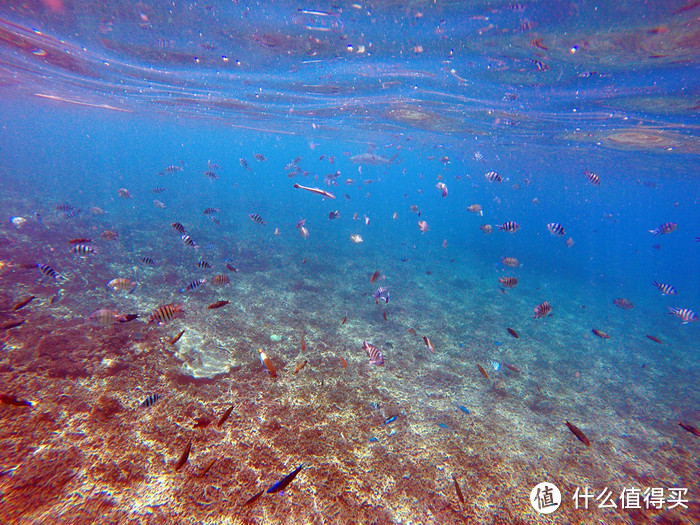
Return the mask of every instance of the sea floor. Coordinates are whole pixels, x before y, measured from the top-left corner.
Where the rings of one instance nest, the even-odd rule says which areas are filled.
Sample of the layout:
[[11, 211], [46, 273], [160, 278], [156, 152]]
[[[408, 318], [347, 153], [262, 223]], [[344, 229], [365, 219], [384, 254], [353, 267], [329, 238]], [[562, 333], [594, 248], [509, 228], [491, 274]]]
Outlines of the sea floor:
[[[692, 328], [666, 322], [662, 332], [650, 332], [643, 308], [625, 311], [613, 306], [611, 297], [598, 301], [581, 282], [559, 287], [567, 293], [517, 287], [502, 294], [497, 277], [519, 271], [476, 262], [460, 255], [427, 258], [413, 253], [407, 262], [387, 253], [329, 259], [262, 241], [252, 246], [233, 240], [227, 250], [239, 271], [227, 273], [232, 283], [219, 288], [208, 282], [192, 293], [178, 293], [184, 275], [209, 276], [226, 270], [193, 270], [191, 261], [147, 267], [137, 261], [148, 252], [102, 240], [99, 253], [76, 258], [62, 280], [43, 277], [33, 263], [47, 261], [68, 234], [6, 231], [0, 246], [0, 323], [24, 319], [24, 324], [0, 331], [0, 393], [31, 401], [31, 406], [0, 405], [0, 497], [0, 523], [308, 523], [688, 523], [700, 521], [699, 438], [680, 428], [677, 422], [700, 423], [697, 383], [693, 379]], [[620, 509], [622, 490], [688, 488], [687, 507]], [[560, 509], [548, 516], [538, 514], [529, 502], [531, 489], [544, 480], [556, 484], [564, 497]], [[586, 486], [597, 495], [610, 488], [618, 508], [574, 508], [573, 494]], [[99, 307], [141, 315], [134, 322], [95, 327], [86, 320]], [[182, 300], [186, 314], [162, 326], [144, 322], [153, 308]], [[285, 490], [244, 505], [253, 495], [279, 481], [303, 463], [304, 467]], [[140, 282], [133, 293], [105, 291], [104, 283], [120, 275]], [[372, 366], [362, 348], [363, 339], [375, 344], [384, 355], [384, 366]], [[554, 307], [553, 317], [532, 319], [532, 307], [547, 298]], [[370, 295], [380, 285], [391, 288], [391, 302], [377, 304]], [[277, 371], [274, 379], [259, 360], [258, 349], [264, 349]], [[564, 425], [567, 419], [583, 431], [592, 444], [586, 446]], [[15, 313], [10, 308], [28, 294], [37, 298]], [[181, 469], [174, 468], [189, 442], [192, 450]], [[610, 340], [597, 337], [590, 330], [597, 327], [611, 334]], [[217, 300], [231, 301], [220, 309], [205, 308]], [[152, 393], [161, 397], [149, 407], [141, 406]], [[368, 277], [379, 268], [382, 278], [372, 285]], [[662, 345], [646, 338], [648, 332], [660, 336]], [[169, 343], [182, 329], [186, 333], [174, 344]], [[453, 477], [460, 486], [464, 501], [460, 501]], [[217, 425], [230, 406], [230, 418]], [[517, 340], [505, 328], [517, 330]]]

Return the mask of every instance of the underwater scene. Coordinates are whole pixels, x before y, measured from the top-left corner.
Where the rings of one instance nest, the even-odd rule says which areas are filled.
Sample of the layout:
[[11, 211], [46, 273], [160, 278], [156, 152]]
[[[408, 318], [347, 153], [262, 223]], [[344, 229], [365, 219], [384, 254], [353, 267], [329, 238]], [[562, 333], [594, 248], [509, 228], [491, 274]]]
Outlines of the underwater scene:
[[0, 461], [0, 524], [142, 523], [285, 524], [688, 524], [700, 522], [700, 2], [476, 1], [295, 2], [26, 0], [0, 3]]

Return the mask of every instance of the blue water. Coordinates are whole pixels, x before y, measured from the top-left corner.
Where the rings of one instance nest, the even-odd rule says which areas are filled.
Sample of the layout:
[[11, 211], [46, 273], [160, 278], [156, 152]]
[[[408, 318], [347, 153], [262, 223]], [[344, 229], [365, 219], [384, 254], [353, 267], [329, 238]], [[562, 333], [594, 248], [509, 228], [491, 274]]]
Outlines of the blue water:
[[[0, 230], [0, 323], [24, 319], [24, 325], [0, 330], [0, 392], [34, 402], [32, 409], [7, 405], [5, 438], [17, 444], [0, 453], [0, 488], [6, 499], [1, 522], [40, 522], [61, 506], [95, 520], [102, 512], [74, 496], [95, 486], [117, 522], [144, 516], [151, 500], [161, 520], [216, 522], [226, 516], [257, 523], [283, 519], [289, 522], [480, 523], [539, 519], [527, 499], [539, 481], [554, 481], [569, 499], [558, 512], [566, 522], [647, 523], [653, 514], [574, 510], [570, 495], [587, 480], [592, 489], [659, 486], [689, 488], [689, 508], [663, 510], [664, 519], [690, 523], [698, 519], [697, 437], [677, 423], [700, 427], [699, 322], [683, 323], [667, 307], [700, 310], [700, 255], [697, 4], [485, 3], [432, 2], [330, 5], [218, 3], [177, 5], [46, 1], [0, 8], [0, 202], [5, 215]], [[301, 463], [307, 465], [280, 498], [239, 505]], [[95, 328], [86, 320], [101, 307], [141, 316], [130, 323]], [[155, 307], [183, 301], [185, 314], [162, 327], [145, 324]], [[232, 403], [237, 407], [226, 427], [191, 429], [195, 417], [217, 418]], [[118, 276], [139, 281], [134, 294], [104, 292], [105, 283]], [[148, 415], [131, 416], [130, 407], [157, 391], [165, 396]], [[385, 366], [369, 366], [361, 342], [371, 341], [384, 353]], [[73, 256], [68, 239], [89, 237], [96, 254]], [[170, 470], [188, 439], [195, 452], [182, 472]], [[28, 483], [52, 487], [42, 505], [22, 488]], [[36, 263], [49, 263], [66, 281], [41, 280]], [[182, 223], [200, 248], [185, 247], [170, 223]], [[274, 382], [257, 358], [262, 347], [279, 369]], [[350, 157], [365, 153], [381, 155], [388, 163], [361, 166]], [[585, 447], [562, 423], [573, 420], [593, 442]], [[533, 320], [533, 307], [549, 301], [553, 316]], [[370, 298], [378, 286], [388, 286], [392, 300], [378, 303]], [[206, 277], [209, 281], [192, 294], [179, 292], [189, 281]], [[329, 191], [335, 200], [292, 187], [294, 183]], [[673, 285], [679, 294], [664, 297], [651, 281]], [[495, 231], [506, 220], [521, 224], [517, 233]], [[648, 231], [675, 222], [677, 230], [655, 237]], [[72, 219], [55, 208], [63, 203], [82, 210]], [[64, 453], [64, 463], [44, 455], [47, 444]], [[214, 455], [218, 462], [200, 480], [196, 472]], [[517, 276], [518, 286], [503, 290], [497, 279]], [[451, 477], [458, 478], [468, 502], [459, 502]], [[230, 276], [230, 286], [212, 285], [215, 273]], [[546, 227], [560, 222], [567, 233], [555, 238]], [[218, 165], [216, 181], [204, 176], [209, 161]], [[29, 294], [37, 298], [14, 313], [12, 306]], [[630, 311], [612, 304], [620, 296], [634, 303]], [[494, 170], [507, 180], [491, 184], [484, 175]], [[501, 257], [518, 257], [520, 268], [503, 266]], [[145, 494], [133, 507], [127, 502], [133, 489]], [[187, 332], [177, 347], [167, 342], [183, 328]], [[586, 169], [601, 177], [599, 187], [586, 180]], [[220, 310], [205, 309], [221, 298], [231, 302]], [[119, 233], [115, 242], [99, 237], [107, 229]], [[42, 429], [42, 412], [51, 416], [54, 426]], [[212, 271], [194, 267], [198, 259], [212, 263]], [[216, 207], [217, 226], [202, 210]], [[302, 218], [310, 236], [304, 240], [297, 225]], [[483, 216], [466, 210], [473, 203], [483, 206]], [[139, 261], [148, 255], [157, 262], [153, 269]], [[435, 353], [425, 348], [423, 334], [433, 341]], [[122, 480], [110, 464], [132, 474]], [[113, 362], [128, 364], [105, 375]], [[28, 221], [16, 229], [10, 217]], [[36, 472], [57, 464], [54, 474]]]

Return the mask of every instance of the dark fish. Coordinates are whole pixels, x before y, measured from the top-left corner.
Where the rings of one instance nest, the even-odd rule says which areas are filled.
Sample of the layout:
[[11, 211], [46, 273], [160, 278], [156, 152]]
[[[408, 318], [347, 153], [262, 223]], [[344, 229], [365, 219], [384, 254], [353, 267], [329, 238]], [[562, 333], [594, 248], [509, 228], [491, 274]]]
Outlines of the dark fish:
[[331, 220], [338, 219], [340, 215], [339, 211], [335, 210], [337, 211], [333, 211], [329, 212], [329, 220]]
[[264, 225], [266, 224], [266, 221], [263, 220], [261, 216], [255, 213], [250, 213], [249, 216], [250, 219], [254, 222]]
[[341, 356], [339, 356], [340, 361], [344, 368], [347, 368], [348, 365], [345, 359]]
[[259, 153], [255, 153], [254, 156], [254, 158], [260, 162], [264, 162], [267, 160], [265, 156]]
[[488, 380], [489, 378], [486, 372], [483, 367], [479, 364], [476, 364], [477, 367], [481, 374]]
[[663, 344], [663, 343], [659, 338], [652, 335], [646, 335], [647, 338], [659, 344]]
[[532, 60], [536, 67], [539, 72], [549, 71], [549, 66], [539, 60], [535, 59]]
[[217, 309], [229, 304], [229, 301], [223, 300], [219, 300], [207, 306], [207, 309]]
[[55, 207], [56, 211], [65, 212], [67, 212], [73, 209], [73, 206], [69, 204], [65, 203], [64, 204], [60, 204]]
[[686, 424], [683, 423], [679, 421], [679, 426], [680, 426], [685, 430], [699, 437], [700, 437], [700, 430], [693, 426]]
[[497, 225], [497, 229], [500, 231], [505, 231], [510, 233], [514, 233], [518, 231], [520, 229], [520, 225], [517, 222], [513, 221], [508, 221], [500, 225]]
[[515, 338], [519, 338], [519, 336], [515, 330], [511, 328], [507, 328], [508, 333]]
[[13, 406], [27, 406], [32, 407], [32, 402], [26, 400], [20, 399], [14, 396], [6, 394], [0, 394], [0, 403]]
[[307, 362], [307, 360], [304, 360], [297, 365], [294, 371], [294, 374], [296, 374], [300, 371], [306, 366]]
[[182, 331], [177, 334], [174, 338], [170, 340], [170, 345], [173, 345], [179, 341], [180, 339], [184, 334], [186, 330], [184, 328]]
[[214, 459], [210, 460], [198, 476], [199, 478], [203, 478], [212, 467], [215, 463], [217, 460], [217, 458], [212, 458]]
[[149, 408], [155, 404], [160, 398], [161, 396], [158, 394], [151, 394], [139, 405], [144, 408]]
[[386, 311], [384, 308], [382, 311], [384, 320], [387, 321], [388, 321], [387, 314], [386, 315]]
[[0, 331], [2, 331], [17, 327], [21, 325], [26, 321], [24, 320], [11, 320], [0, 324]]
[[143, 257], [139, 260], [145, 264], [152, 266], [155, 266], [155, 261], [150, 257]]
[[252, 504], [265, 493], [264, 489], [258, 493], [253, 496], [242, 505], [243, 506], [251, 505]]
[[501, 175], [494, 171], [491, 171], [485, 174], [485, 178], [490, 182], [502, 182], [503, 178], [502, 179]]
[[157, 187], [152, 190], [152, 193], [157, 194], [161, 193], [167, 190], [166, 189], [165, 187]]
[[434, 347], [430, 339], [426, 336], [422, 336], [425, 344], [430, 351], [434, 353], [435, 351]]
[[302, 351], [305, 351], [306, 349], [304, 334], [302, 334], [301, 337], [301, 345]]
[[521, 373], [521, 370], [516, 366], [512, 364], [506, 363], [504, 363], [504, 366], [509, 370], [516, 373]]
[[284, 490], [294, 479], [300, 471], [305, 467], [302, 463], [299, 467], [279, 481], [272, 485], [265, 493], [276, 493]]
[[71, 219], [75, 217], [79, 214], [81, 213], [81, 209], [77, 208], [79, 209], [73, 209], [65, 213], [65, 217], [69, 219]]
[[219, 208], [211, 207], [207, 208], [203, 211], [203, 214], [207, 215], [219, 212], [220, 210]]
[[195, 425], [194, 423], [193, 428], [204, 428], [210, 425], [212, 420], [206, 417], [200, 417], [195, 420]]
[[212, 268], [210, 264], [206, 261], [202, 261], [195, 262], [195, 266], [201, 269], [210, 269]]
[[584, 173], [587, 179], [592, 185], [596, 185], [596, 186], [600, 185], [600, 179], [597, 174], [594, 173], [586, 169]]
[[185, 170], [184, 169], [182, 165], [170, 165], [166, 166], [161, 174], [165, 173], [170, 174], [175, 173], [181, 171]]
[[652, 285], [656, 287], [661, 291], [662, 295], [675, 295], [677, 294], [677, 290], [672, 286], [667, 284], [659, 283], [656, 281], [652, 281]]
[[370, 278], [370, 283], [374, 283], [375, 282], [380, 278], [381, 274], [379, 270], [378, 270], [374, 272]]
[[547, 228], [550, 232], [553, 235], [558, 236], [560, 237], [565, 235], [565, 230], [563, 226], [559, 223], [556, 222], [547, 224]]
[[31, 302], [36, 296], [32, 295], [24, 298], [19, 301], [12, 307], [12, 311], [15, 311], [19, 310]]
[[651, 233], [655, 236], [661, 234], [667, 234], [672, 232], [676, 229], [678, 225], [672, 222], [665, 222], [660, 226], [652, 230], [649, 230], [649, 233]]
[[232, 264], [228, 263], [226, 263], [226, 269], [233, 272], [237, 272], [238, 271]]
[[459, 500], [463, 505], [465, 502], [463, 494], [458, 483], [456, 479], [453, 474], [452, 478], [454, 483], [456, 493]]
[[218, 179], [218, 175], [213, 171], [212, 170], [208, 170], [203, 173], [203, 175], [206, 177], [212, 179], [210, 180], [214, 180]]
[[217, 427], [221, 427], [223, 424], [229, 417], [234, 407], [230, 406], [224, 413], [221, 417], [217, 423]]
[[91, 239], [87, 238], [75, 238], [68, 241], [68, 244], [77, 244], [90, 243], [91, 241]]
[[190, 441], [189, 441], [180, 457], [175, 465], [175, 466], [174, 470], [177, 471], [184, 466], [188, 459], [191, 449], [192, 442]]
[[581, 430], [573, 424], [565, 420], [566, 425], [571, 431], [581, 442], [590, 447], [591, 444], [589, 440]]
[[124, 323], [132, 321], [138, 318], [140, 314], [124, 314], [115, 320], [120, 323]]
[[178, 222], [173, 222], [172, 224], [171, 222], [171, 227], [181, 234], [184, 234], [186, 231], [185, 226]]
[[534, 308], [534, 318], [540, 318], [545, 317], [551, 313], [552, 309], [550, 304], [546, 301], [539, 305]]
[[625, 298], [617, 298], [613, 300], [613, 304], [614, 304], [620, 308], [625, 309], [632, 309], [633, 307], [633, 303], [627, 299]]
[[363, 348], [366, 352], [371, 364], [374, 365], [383, 365], [384, 363], [382, 352], [377, 349], [377, 347], [366, 341], [363, 341]]
[[500, 277], [498, 280], [501, 285], [505, 288], [510, 288], [515, 287], [518, 283], [518, 279], [514, 277]]
[[592, 332], [597, 336], [604, 339], [609, 339], [610, 337], [608, 334], [600, 330], [594, 328], [593, 330], [592, 328]]
[[346, 313], [342, 321], [341, 320], [341, 325], [344, 325], [346, 323], [347, 319], [347, 313]]

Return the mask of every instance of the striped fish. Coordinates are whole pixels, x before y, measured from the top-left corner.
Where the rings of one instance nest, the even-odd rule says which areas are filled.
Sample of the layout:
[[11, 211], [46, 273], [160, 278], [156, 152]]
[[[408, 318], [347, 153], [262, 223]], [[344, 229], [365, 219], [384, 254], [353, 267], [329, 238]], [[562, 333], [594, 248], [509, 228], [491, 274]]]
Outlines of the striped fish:
[[66, 212], [70, 211], [74, 209], [72, 205], [65, 203], [61, 204], [60, 204], [55, 207], [56, 211], [62, 212]]
[[173, 222], [170, 226], [178, 232], [182, 234], [186, 233], [186, 231], [185, 226], [178, 222]]
[[81, 255], [86, 255], [90, 253], [94, 253], [96, 251], [91, 246], [84, 244], [76, 244], [71, 248], [70, 253]]
[[539, 305], [534, 308], [534, 318], [540, 318], [548, 316], [552, 310], [551, 305], [546, 301]]
[[677, 317], [683, 321], [682, 325], [690, 322], [694, 322], [698, 320], [698, 316], [693, 310], [669, 307], [669, 313]]
[[220, 221], [219, 218], [211, 214], [210, 219], [216, 226], [220, 225]]
[[648, 231], [655, 236], [659, 234], [665, 234], [673, 232], [677, 228], [677, 224], [672, 222], [665, 222], [659, 227]]
[[140, 407], [147, 408], [151, 407], [152, 406], [159, 400], [161, 396], [158, 394], [150, 394], [140, 405]]
[[79, 214], [80, 214], [82, 210], [78, 208], [70, 210], [69, 211], [65, 213], [65, 217], [69, 219], [71, 219], [75, 217]]
[[514, 257], [501, 257], [501, 261], [505, 266], [514, 267], [519, 267], [520, 265], [519, 261]]
[[485, 178], [490, 182], [502, 182], [503, 178], [502, 179], [501, 175], [494, 171], [490, 171], [485, 174]]
[[166, 189], [165, 187], [157, 187], [152, 190], [152, 193], [157, 194], [161, 193], [167, 190]]
[[547, 228], [552, 235], [560, 236], [560, 237], [565, 235], [565, 230], [563, 226], [559, 223], [556, 222], [547, 224]]
[[201, 269], [211, 269], [211, 265], [206, 261], [203, 260], [196, 263], [195, 262], [195, 266]]
[[661, 291], [662, 295], [675, 295], [677, 294], [677, 290], [672, 286], [667, 284], [659, 283], [657, 281], [653, 281], [651, 284], [656, 287]]
[[510, 233], [514, 233], [518, 231], [520, 229], [520, 225], [517, 222], [513, 221], [509, 221], [497, 226], [497, 227], [499, 231], [505, 231]]
[[384, 361], [382, 353], [377, 349], [377, 347], [366, 341], [363, 341], [363, 348], [366, 352], [369, 359], [371, 365], [383, 365]]
[[240, 158], [239, 161], [240, 166], [247, 170], [250, 170], [250, 168], [247, 162], [244, 158]]
[[510, 288], [515, 287], [518, 283], [518, 279], [514, 277], [501, 277], [497, 280], [506, 288]]
[[145, 264], [149, 265], [150, 266], [155, 266], [156, 263], [155, 262], [151, 257], [143, 257], [139, 260]]
[[194, 280], [189, 283], [188, 283], [186, 287], [180, 290], [180, 292], [193, 291], [197, 290], [200, 286], [206, 282], [206, 278], [204, 279], [200, 279]]
[[127, 278], [114, 278], [107, 283], [105, 287], [106, 291], [128, 291], [128, 293], [132, 293], [135, 289], [138, 283]]
[[61, 276], [47, 264], [45, 264], [37, 263], [36, 266], [39, 270], [43, 276], [52, 277], [53, 279], [57, 279]]
[[218, 176], [214, 171], [208, 170], [203, 173], [203, 175], [206, 177], [212, 179], [210, 180], [214, 180], [218, 179]]
[[162, 173], [172, 174], [181, 171], [183, 171], [184, 168], [180, 165], [169, 165], [164, 168], [164, 169]]
[[226, 275], [222, 274], [217, 274], [219, 275], [214, 275], [211, 279], [212, 284], [216, 286], [224, 286], [229, 284], [230, 282], [230, 277]]
[[220, 209], [213, 207], [208, 207], [210, 208], [206, 208], [203, 212], [203, 214], [208, 215], [214, 213], [216, 213], [220, 211]]
[[264, 225], [266, 224], [266, 221], [263, 220], [262, 217], [255, 213], [250, 213], [249, 216], [250, 219], [254, 222]]
[[600, 179], [598, 175], [586, 169], [584, 172], [584, 174], [589, 182], [593, 185], [597, 186], [600, 185]]
[[159, 324], [164, 324], [174, 319], [184, 312], [183, 307], [183, 303], [172, 303], [160, 306], [151, 313], [148, 320], [148, 324], [158, 323]]
[[184, 234], [180, 237], [185, 245], [195, 248], [198, 248], [198, 246], [190, 236], [186, 234]]
[[620, 308], [625, 309], [632, 309], [633, 307], [633, 303], [629, 300], [625, 298], [617, 298], [613, 300], [613, 304], [614, 304]]

